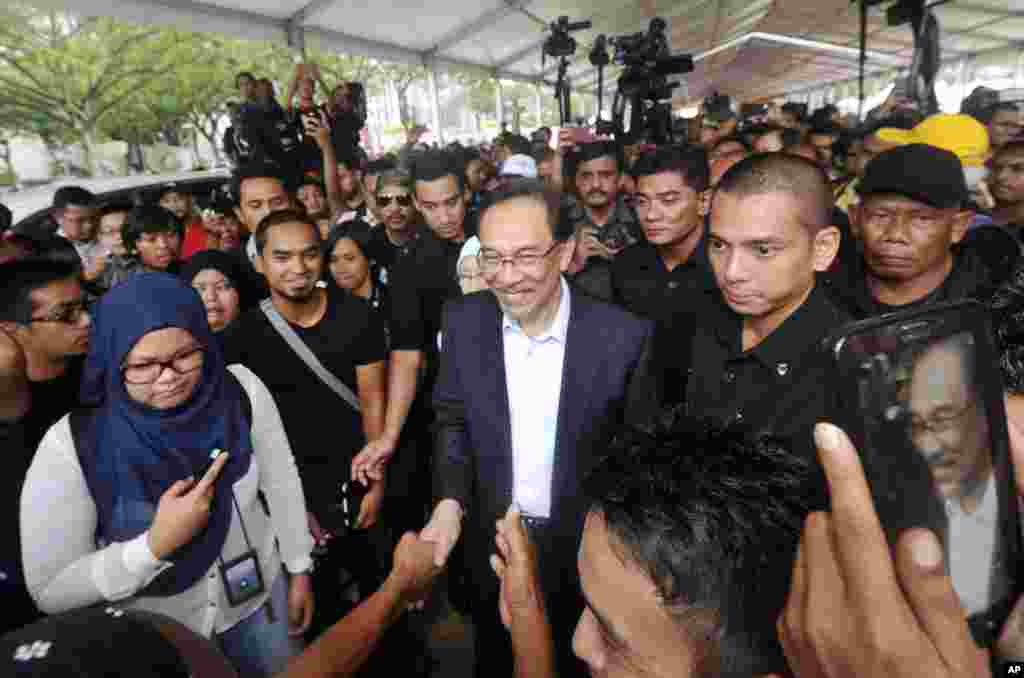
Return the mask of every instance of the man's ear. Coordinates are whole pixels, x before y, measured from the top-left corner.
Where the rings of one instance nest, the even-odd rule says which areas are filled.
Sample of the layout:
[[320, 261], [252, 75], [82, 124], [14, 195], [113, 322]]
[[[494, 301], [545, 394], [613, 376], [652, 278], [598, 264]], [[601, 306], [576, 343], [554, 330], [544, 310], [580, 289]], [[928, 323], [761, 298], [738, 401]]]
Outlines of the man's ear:
[[847, 212], [851, 226], [851, 234], [854, 239], [860, 239], [860, 229], [863, 213], [863, 208], [861, 204], [857, 203], [853, 203], [847, 208]]
[[256, 271], [261, 275], [265, 276], [264, 265], [263, 253], [261, 250], [253, 260], [253, 265]]
[[698, 207], [699, 216], [706, 218], [710, 214], [711, 206], [711, 200], [714, 189], [710, 187], [700, 193], [698, 197], [699, 204]]
[[958, 244], [964, 239], [968, 232], [970, 224], [975, 214], [969, 210], [964, 210], [957, 213], [953, 219], [953, 225], [951, 235], [951, 244]]
[[828, 226], [818, 231], [814, 238], [813, 246], [814, 252], [814, 270], [819, 273], [827, 271], [831, 266], [835, 259], [838, 253], [841, 241], [841, 233], [839, 228], [835, 226]]
[[250, 232], [249, 228], [240, 207], [236, 206], [232, 208], [235, 215], [241, 227], [248, 233]]

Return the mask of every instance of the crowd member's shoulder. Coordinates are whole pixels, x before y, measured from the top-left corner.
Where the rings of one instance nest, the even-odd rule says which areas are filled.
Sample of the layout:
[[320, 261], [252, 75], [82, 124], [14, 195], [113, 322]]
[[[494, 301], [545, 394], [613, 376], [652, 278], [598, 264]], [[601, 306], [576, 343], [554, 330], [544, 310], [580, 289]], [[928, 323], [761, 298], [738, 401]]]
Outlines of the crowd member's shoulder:
[[992, 270], [993, 274], [1000, 282], [1008, 277], [1016, 267], [1021, 257], [1022, 248], [1021, 243], [1013, 232], [1005, 227], [993, 224], [984, 224], [969, 230], [961, 244], [961, 249], [975, 253]]
[[616, 255], [611, 265], [614, 274], [622, 271], [633, 270], [639, 267], [644, 266], [650, 261], [651, 250], [653, 246], [646, 241], [638, 241], [628, 246]]
[[621, 336], [632, 335], [642, 336], [649, 334], [653, 331], [653, 322], [637, 315], [620, 306], [593, 298], [584, 294], [573, 294], [571, 300], [571, 308], [570, 325], [576, 320], [592, 324], [597, 328], [603, 325], [604, 329], [598, 330], [604, 336], [617, 334]]
[[272, 329], [265, 315], [258, 305], [243, 311], [235, 321], [223, 331], [222, 344], [227, 364], [237, 363], [249, 365], [250, 357], [259, 355], [263, 346], [262, 337], [268, 329]]

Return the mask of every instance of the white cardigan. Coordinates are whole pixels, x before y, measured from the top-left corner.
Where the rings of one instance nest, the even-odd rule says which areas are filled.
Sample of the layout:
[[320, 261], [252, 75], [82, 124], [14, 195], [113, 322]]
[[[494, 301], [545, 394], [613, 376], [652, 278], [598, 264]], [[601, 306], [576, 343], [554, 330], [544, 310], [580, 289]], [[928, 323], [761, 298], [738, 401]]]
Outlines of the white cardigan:
[[[147, 532], [128, 542], [115, 542], [99, 550], [96, 543], [97, 513], [74, 447], [67, 415], [45, 433], [27, 474], [21, 498], [20, 522], [24, 571], [28, 588], [40, 610], [53, 614], [106, 601], [117, 601], [120, 607], [142, 609], [168, 615], [206, 637], [228, 630], [266, 603], [267, 593], [233, 609], [228, 603], [219, 572], [217, 560], [207, 574], [186, 591], [170, 597], [133, 596], [171, 564], [158, 561], [148, 547]], [[308, 528], [305, 501], [295, 462], [277, 408], [267, 388], [250, 370], [238, 364], [229, 367], [249, 396], [252, 406], [252, 435], [253, 454], [249, 471], [235, 483], [234, 491], [252, 547], [258, 551], [266, 592], [270, 590], [283, 562], [290, 573], [308, 570], [313, 541]], [[226, 562], [244, 553], [247, 549], [237, 511], [232, 506], [232, 520], [222, 554]], [[256, 492], [264, 493], [271, 513], [268, 519]], [[288, 610], [275, 610], [276, 615], [286, 615]]]

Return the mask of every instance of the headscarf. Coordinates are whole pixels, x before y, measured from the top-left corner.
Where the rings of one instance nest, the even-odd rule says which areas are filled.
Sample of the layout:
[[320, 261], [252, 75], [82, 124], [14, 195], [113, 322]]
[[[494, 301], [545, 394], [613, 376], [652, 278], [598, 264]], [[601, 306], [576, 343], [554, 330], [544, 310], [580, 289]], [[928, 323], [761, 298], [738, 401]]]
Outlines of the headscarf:
[[238, 257], [224, 251], [212, 249], [198, 251], [182, 264], [180, 274], [185, 283], [191, 286], [194, 279], [200, 272], [210, 269], [220, 272], [224, 277], [228, 279], [239, 295], [239, 306], [241, 310], [249, 307], [245, 286], [245, 274]]
[[[223, 354], [208, 325], [206, 312], [197, 292], [169, 273], [140, 273], [105, 294], [94, 308], [92, 334], [81, 385], [81, 401], [92, 408], [85, 431], [92, 453], [83, 460], [83, 470], [98, 513], [97, 539], [101, 543], [130, 541], [150, 528], [161, 496], [174, 482], [196, 474], [207, 465], [212, 449], [226, 450], [231, 456], [218, 477], [209, 524], [188, 543], [167, 557], [175, 566], [164, 571], [142, 592], [148, 595], [172, 595], [182, 592], [204, 576], [221, 553], [234, 512], [233, 486], [248, 470], [252, 453], [249, 421], [243, 403], [248, 396], [226, 368]], [[205, 349], [201, 377], [188, 401], [170, 410], [156, 410], [134, 400], [127, 392], [121, 369], [129, 352], [145, 334], [167, 327], [188, 330]]]

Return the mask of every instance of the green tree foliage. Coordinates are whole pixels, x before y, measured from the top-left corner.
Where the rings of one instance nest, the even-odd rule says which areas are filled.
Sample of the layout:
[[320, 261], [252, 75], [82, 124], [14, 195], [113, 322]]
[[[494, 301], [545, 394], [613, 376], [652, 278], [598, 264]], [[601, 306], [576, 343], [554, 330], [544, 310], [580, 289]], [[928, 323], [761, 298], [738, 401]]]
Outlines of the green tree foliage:
[[17, 131], [33, 132], [48, 141], [81, 143], [86, 155], [87, 169], [93, 170], [93, 151], [101, 124], [107, 117], [117, 115], [122, 106], [150, 83], [175, 71], [177, 50], [173, 32], [119, 23], [103, 18], [83, 20], [62, 12], [34, 10], [15, 5], [0, 9], [0, 85], [5, 93], [0, 106], [0, 118]]

